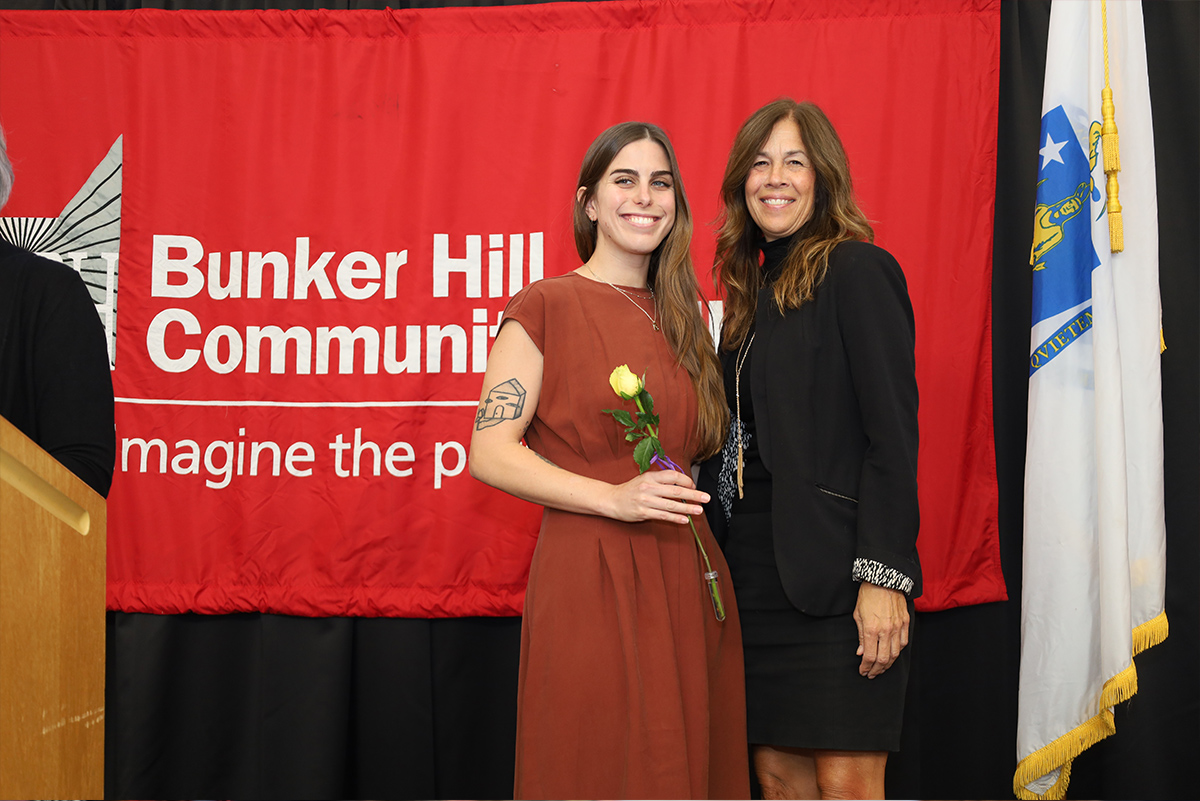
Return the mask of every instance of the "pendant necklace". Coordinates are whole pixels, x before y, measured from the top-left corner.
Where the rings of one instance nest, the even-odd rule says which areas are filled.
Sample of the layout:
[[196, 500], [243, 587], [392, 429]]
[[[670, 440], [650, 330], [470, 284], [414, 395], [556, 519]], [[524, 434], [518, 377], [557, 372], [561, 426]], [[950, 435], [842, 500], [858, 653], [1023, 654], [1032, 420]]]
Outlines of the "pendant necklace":
[[[600, 277], [587, 265], [587, 264], [583, 264], [584, 268], [596, 279], [608, 285], [625, 297], [649, 319], [655, 332], [660, 330], [655, 317], [648, 312], [635, 300], [635, 296], [618, 286]], [[649, 299], [655, 302], [656, 315], [657, 309], [654, 291], [651, 287]], [[636, 296], [645, 299], [645, 296]]]
[[743, 451], [743, 425], [740, 410], [740, 375], [756, 333], [752, 332], [739, 349], [735, 367], [735, 400], [737, 424], [737, 459], [736, 468], [738, 495], [739, 499], [743, 498], [743, 468], [744, 464]]

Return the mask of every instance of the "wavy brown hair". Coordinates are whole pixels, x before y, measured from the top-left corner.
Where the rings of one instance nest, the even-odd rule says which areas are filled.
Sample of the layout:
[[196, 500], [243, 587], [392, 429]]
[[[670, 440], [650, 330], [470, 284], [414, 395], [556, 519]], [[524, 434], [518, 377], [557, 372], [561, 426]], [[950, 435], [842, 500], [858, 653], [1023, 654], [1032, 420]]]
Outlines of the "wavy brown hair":
[[855, 202], [848, 162], [841, 140], [824, 112], [813, 103], [781, 98], [760, 108], [747, 119], [734, 139], [721, 187], [714, 279], [724, 290], [726, 298], [721, 346], [727, 350], [737, 349], [746, 338], [754, 318], [758, 292], [764, 281], [759, 256], [762, 234], [751, 215], [745, 199], [745, 186], [754, 162], [778, 122], [789, 119], [796, 124], [815, 175], [814, 203], [811, 215], [794, 236], [780, 274], [773, 287], [773, 297], [781, 313], [810, 301], [826, 274], [830, 252], [842, 241], [874, 241], [872, 226]]
[[587, 217], [585, 209], [616, 156], [626, 145], [647, 139], [661, 145], [668, 160], [675, 197], [675, 221], [667, 235], [651, 255], [647, 281], [655, 296], [657, 322], [678, 363], [691, 377], [698, 400], [698, 418], [697, 433], [700, 445], [699, 458], [707, 458], [721, 449], [728, 426], [728, 410], [725, 399], [720, 367], [709, 331], [701, 316], [697, 301], [702, 300], [690, 253], [693, 224], [675, 153], [667, 136], [659, 126], [642, 122], [625, 122], [611, 127], [599, 135], [585, 154], [577, 185], [585, 191], [577, 194], [573, 215], [575, 244], [580, 258], [586, 263], [595, 251], [597, 240], [596, 224]]

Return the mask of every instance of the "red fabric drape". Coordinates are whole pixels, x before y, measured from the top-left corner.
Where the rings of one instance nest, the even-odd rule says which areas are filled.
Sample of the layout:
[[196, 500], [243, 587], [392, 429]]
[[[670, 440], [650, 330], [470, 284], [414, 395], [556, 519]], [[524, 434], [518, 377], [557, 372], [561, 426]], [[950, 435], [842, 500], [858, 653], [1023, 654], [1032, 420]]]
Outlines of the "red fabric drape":
[[119, 243], [58, 237], [57, 254], [120, 252], [92, 292], [114, 306], [118, 463], [110, 504], [109, 606], [124, 611], [440, 617], [518, 614], [540, 511], [470, 480], [464, 460], [492, 327], [509, 297], [532, 276], [561, 274], [577, 266], [569, 228], [573, 183], [584, 149], [598, 131], [622, 119], [647, 119], [666, 127], [676, 146], [697, 225], [693, 252], [707, 291], [718, 183], [734, 132], [751, 110], [780, 95], [812, 99], [826, 110], [844, 139], [862, 205], [876, 225], [877, 239], [905, 268], [917, 316], [921, 424], [920, 485], [926, 610], [1002, 599], [991, 409], [990, 283], [999, 39], [998, 2], [855, 2], [826, 3], [617, 2], [395, 12], [0, 12], [0, 113], [19, 178], [0, 235], [83, 202], [119, 138], [120, 200], [86, 218], [120, 215]]

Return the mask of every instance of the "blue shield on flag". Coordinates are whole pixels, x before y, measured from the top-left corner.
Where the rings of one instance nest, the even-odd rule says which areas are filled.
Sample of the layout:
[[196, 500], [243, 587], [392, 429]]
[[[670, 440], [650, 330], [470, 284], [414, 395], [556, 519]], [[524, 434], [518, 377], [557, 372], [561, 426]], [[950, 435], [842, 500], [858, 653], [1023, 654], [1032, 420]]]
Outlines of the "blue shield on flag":
[[1092, 157], [1085, 153], [1061, 104], [1049, 111], [1042, 118], [1040, 155], [1035, 215], [1035, 231], [1031, 259], [1033, 270], [1033, 294], [1032, 323], [1036, 324], [1089, 300], [1092, 294], [1091, 271], [1101, 263], [1091, 240], [1090, 199], [1099, 199], [1101, 191], [1093, 186], [1091, 175], [1096, 139], [1090, 136]]

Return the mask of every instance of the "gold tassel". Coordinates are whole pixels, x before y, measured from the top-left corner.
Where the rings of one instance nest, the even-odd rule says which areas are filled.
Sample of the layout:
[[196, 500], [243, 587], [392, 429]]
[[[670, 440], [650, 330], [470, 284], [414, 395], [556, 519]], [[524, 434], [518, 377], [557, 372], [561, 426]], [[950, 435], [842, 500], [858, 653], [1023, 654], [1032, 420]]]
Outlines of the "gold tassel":
[[1107, 84], [1102, 91], [1102, 141], [1104, 160], [1104, 170], [1106, 174], [1113, 172], [1120, 171], [1119, 142], [1119, 135], [1115, 119], [1115, 109], [1112, 90]]
[[1102, 90], [1102, 144], [1104, 163], [1104, 170], [1106, 174], [1107, 205], [1110, 233], [1110, 250], [1114, 253], [1122, 252], [1124, 248], [1122, 209], [1119, 200], [1119, 186], [1117, 174], [1120, 170], [1119, 136], [1115, 120], [1115, 111], [1111, 88], [1107, 86]]
[[1108, 175], [1106, 184], [1107, 194], [1107, 208], [1109, 220], [1110, 238], [1110, 250], [1114, 253], [1122, 252], [1124, 248], [1123, 231], [1123, 220], [1122, 209], [1118, 196], [1119, 189], [1117, 176], [1115, 172]]
[[1117, 253], [1123, 252], [1124, 247], [1123, 236], [1123, 221], [1121, 212], [1118, 207], [1118, 211], [1109, 211], [1110, 243], [1110, 252]]

